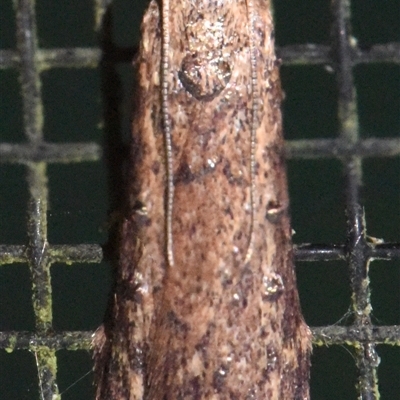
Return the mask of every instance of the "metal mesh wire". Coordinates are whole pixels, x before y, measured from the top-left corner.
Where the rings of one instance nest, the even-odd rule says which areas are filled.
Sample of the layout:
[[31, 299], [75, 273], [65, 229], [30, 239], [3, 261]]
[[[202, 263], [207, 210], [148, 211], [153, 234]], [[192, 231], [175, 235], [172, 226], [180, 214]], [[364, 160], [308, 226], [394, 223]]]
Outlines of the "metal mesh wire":
[[[20, 349], [34, 351], [36, 355], [41, 396], [43, 400], [54, 399], [58, 394], [56, 379], [56, 351], [60, 349], [90, 349], [92, 331], [52, 332], [52, 289], [50, 283], [50, 266], [55, 263], [98, 263], [104, 258], [101, 245], [53, 245], [48, 243], [47, 228], [47, 206], [48, 192], [46, 166], [51, 163], [79, 163], [83, 161], [98, 162], [102, 156], [102, 150], [97, 143], [50, 143], [45, 141], [43, 133], [43, 103], [41, 89], [41, 71], [57, 68], [95, 68], [102, 59], [113, 64], [130, 62], [135, 49], [117, 48], [72, 48], [42, 49], [38, 47], [34, 0], [15, 0], [17, 49], [0, 50], [0, 69], [17, 69], [20, 79], [23, 104], [23, 123], [26, 142], [16, 144], [0, 143], [0, 162], [22, 164], [26, 169], [29, 194], [27, 230], [29, 241], [26, 245], [0, 245], [0, 264], [27, 263], [30, 267], [32, 286], [32, 299], [35, 316], [35, 331], [0, 332], [0, 348], [9, 350]], [[377, 380], [378, 357], [376, 351], [377, 344], [400, 346], [400, 326], [375, 326], [371, 320], [371, 292], [369, 278], [369, 263], [373, 260], [392, 260], [400, 258], [400, 243], [372, 242], [365, 235], [366, 224], [359, 193], [362, 176], [362, 161], [367, 157], [392, 157], [400, 155], [400, 138], [362, 138], [359, 134], [357, 105], [353, 69], [357, 64], [386, 63], [400, 64], [400, 42], [375, 45], [363, 51], [351, 39], [350, 0], [332, 0], [333, 23], [330, 46], [307, 44], [293, 45], [279, 48], [278, 53], [285, 65], [306, 64], [333, 64], [337, 77], [339, 132], [337, 139], [296, 140], [287, 142], [287, 153], [289, 158], [303, 159], [314, 158], [334, 158], [340, 160], [345, 171], [346, 210], [348, 222], [346, 243], [334, 245], [303, 244], [295, 247], [296, 261], [322, 261], [345, 260], [350, 271], [354, 322], [349, 326], [336, 325], [312, 328], [315, 346], [348, 344], [354, 348], [359, 377], [358, 394], [361, 399], [376, 399], [379, 395]], [[95, 28], [99, 29], [110, 1], [95, 0]]]

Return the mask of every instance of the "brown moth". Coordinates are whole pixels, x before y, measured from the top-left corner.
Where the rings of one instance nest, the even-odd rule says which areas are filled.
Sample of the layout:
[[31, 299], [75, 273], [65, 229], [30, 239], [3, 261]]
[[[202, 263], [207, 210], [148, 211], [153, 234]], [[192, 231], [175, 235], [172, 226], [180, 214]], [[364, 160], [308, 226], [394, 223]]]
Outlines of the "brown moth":
[[284, 158], [280, 105], [281, 95], [277, 60], [274, 53], [273, 26], [268, 0], [172, 0], [159, 2], [152, 0], [143, 20], [141, 46], [136, 64], [138, 76], [137, 100], [132, 129], [132, 157], [128, 211], [121, 229], [120, 257], [114, 299], [109, 319], [95, 336], [95, 367], [97, 378], [97, 399], [127, 400], [234, 399], [302, 400], [309, 398], [310, 333], [302, 318], [295, 282]]

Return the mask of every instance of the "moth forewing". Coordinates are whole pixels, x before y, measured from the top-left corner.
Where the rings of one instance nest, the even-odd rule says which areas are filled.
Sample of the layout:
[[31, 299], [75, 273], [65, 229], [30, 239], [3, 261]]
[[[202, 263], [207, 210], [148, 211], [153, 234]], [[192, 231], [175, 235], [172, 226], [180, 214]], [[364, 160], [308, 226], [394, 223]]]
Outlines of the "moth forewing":
[[294, 275], [280, 108], [281, 91], [272, 35], [273, 27], [268, 1], [234, 0], [171, 1], [151, 2], [142, 23], [142, 39], [137, 66], [138, 75], [137, 106], [134, 113], [129, 209], [121, 229], [120, 256], [114, 301], [107, 321], [95, 353], [97, 376], [97, 399], [308, 399], [310, 333], [302, 318]]

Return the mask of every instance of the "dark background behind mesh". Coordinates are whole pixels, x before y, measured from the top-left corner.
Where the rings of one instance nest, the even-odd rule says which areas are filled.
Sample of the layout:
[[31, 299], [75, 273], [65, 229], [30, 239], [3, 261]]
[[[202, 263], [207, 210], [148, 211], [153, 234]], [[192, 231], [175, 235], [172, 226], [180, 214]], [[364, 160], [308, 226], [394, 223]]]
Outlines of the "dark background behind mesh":
[[[38, 0], [36, 6], [38, 44], [40, 48], [87, 48], [95, 50], [82, 56], [82, 67], [67, 54], [55, 66], [41, 73], [45, 141], [60, 144], [73, 142], [94, 143], [93, 157], [82, 157], [83, 161], [63, 163], [52, 161], [47, 168], [49, 199], [47, 216], [49, 245], [71, 245], [92, 244], [90, 256], [73, 256], [69, 265], [64, 262], [54, 262], [51, 267], [54, 331], [85, 331], [66, 344], [57, 345], [57, 382], [61, 393], [74, 383], [62, 396], [63, 400], [93, 399], [92, 374], [85, 375], [93, 368], [89, 351], [90, 334], [102, 321], [111, 284], [111, 266], [106, 260], [99, 263], [100, 246], [107, 242], [113, 212], [120, 203], [120, 179], [129, 131], [133, 77], [130, 60], [139, 39], [139, 26], [146, 1], [114, 1], [101, 21], [102, 30], [96, 30], [96, 5], [99, 11], [105, 4], [100, 1], [62, 2]], [[283, 64], [281, 75], [286, 98], [283, 106], [285, 136], [288, 143], [288, 172], [294, 242], [299, 245], [296, 268], [303, 311], [308, 324], [313, 327], [338, 325], [349, 326], [355, 321], [351, 301], [350, 271], [345, 257], [322, 255], [323, 250], [342, 249], [349, 240], [346, 213], [348, 185], [342, 162], [328, 154], [333, 144], [323, 151], [324, 156], [314, 157], [317, 151], [295, 146], [302, 139], [337, 139], [340, 126], [338, 115], [338, 84], [328, 62], [312, 62], [312, 48], [300, 45], [314, 43], [320, 55], [330, 46], [332, 15], [330, 1], [314, 0], [275, 1], [276, 38]], [[396, 400], [400, 391], [400, 266], [399, 259], [400, 217], [400, 64], [400, 2], [396, 0], [352, 0], [351, 5], [353, 34], [360, 50], [366, 54], [377, 45], [397, 42], [392, 62], [358, 64], [353, 70], [357, 97], [360, 139], [392, 138], [390, 150], [373, 153], [362, 162], [362, 184], [359, 200], [364, 210], [368, 235], [395, 244], [388, 260], [371, 262], [369, 269], [373, 326], [393, 326], [396, 346], [378, 344], [377, 351], [381, 359], [378, 374], [381, 400]], [[21, 88], [17, 64], [10, 55], [16, 47], [16, 27], [13, 1], [0, 0], [0, 135], [0, 224], [0, 344], [13, 352], [0, 350], [0, 399], [39, 399], [38, 376], [34, 351], [28, 352], [29, 342], [21, 340], [14, 346], [10, 343], [10, 331], [26, 332], [28, 340], [35, 332], [35, 318], [32, 306], [30, 270], [25, 258], [9, 251], [28, 244], [27, 217], [29, 194], [25, 166], [8, 156], [3, 144], [25, 144]], [[313, 400], [357, 399], [357, 368], [354, 347], [343, 343], [329, 346], [314, 346], [311, 394]], [[105, 55], [100, 66], [94, 67], [101, 57], [95, 48], [100, 45]], [[81, 350], [69, 351], [75, 339]], [[308, 55], [303, 60], [299, 60], [299, 53]], [[303, 261], [315, 257], [316, 262]], [[14, 3], [30, 3], [26, 0]]]

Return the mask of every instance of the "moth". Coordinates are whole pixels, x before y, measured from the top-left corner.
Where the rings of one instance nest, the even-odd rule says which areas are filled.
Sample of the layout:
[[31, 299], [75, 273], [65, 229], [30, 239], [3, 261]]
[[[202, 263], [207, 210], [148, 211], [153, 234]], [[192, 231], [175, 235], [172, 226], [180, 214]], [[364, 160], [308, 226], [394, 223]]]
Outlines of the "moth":
[[228, 399], [247, 400], [253, 399], [286, 400], [309, 399], [310, 332], [302, 318], [296, 286], [293, 262], [280, 108], [282, 95], [279, 78], [279, 62], [275, 57], [273, 24], [268, 0], [152, 0], [144, 16], [140, 49], [136, 65], [138, 84], [135, 93], [136, 102], [132, 128], [131, 162], [127, 211], [121, 229], [121, 240], [114, 296], [108, 319], [94, 337], [97, 399], [130, 400]]

